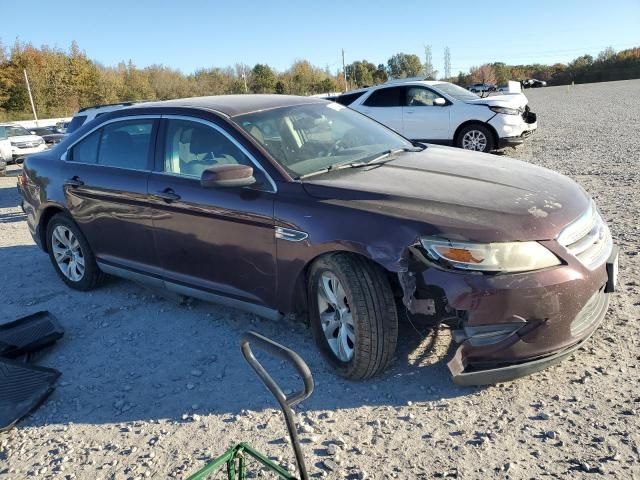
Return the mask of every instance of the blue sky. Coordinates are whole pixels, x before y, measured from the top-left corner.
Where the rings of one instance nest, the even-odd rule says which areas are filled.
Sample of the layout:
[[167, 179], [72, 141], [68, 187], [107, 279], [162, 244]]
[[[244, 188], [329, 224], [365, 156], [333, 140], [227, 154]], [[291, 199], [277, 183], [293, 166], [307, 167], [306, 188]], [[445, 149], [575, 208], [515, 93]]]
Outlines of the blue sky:
[[336, 70], [340, 65], [340, 49], [345, 48], [346, 63], [361, 59], [383, 64], [395, 52], [415, 53], [424, 58], [424, 45], [431, 45], [434, 67], [443, 74], [443, 47], [450, 46], [452, 73], [489, 61], [503, 61], [509, 63], [543, 63], [566, 62], [584, 53], [595, 54], [610, 44], [617, 50], [640, 45], [640, 0], [600, 0], [458, 1], [449, 0], [427, 1], [289, 1], [274, 0], [223, 2], [197, 0], [165, 1], [135, 0], [121, 1], [61, 0], [57, 2], [31, 1], [29, 10], [20, 2], [3, 2], [0, 41], [9, 46], [18, 38], [38, 46], [44, 44], [65, 48], [75, 39], [90, 58], [108, 66], [131, 59], [137, 65], [164, 64], [189, 73], [200, 67], [225, 66], [241, 62], [248, 64], [267, 63], [279, 70], [285, 70], [295, 59], [306, 58], [316, 65]]

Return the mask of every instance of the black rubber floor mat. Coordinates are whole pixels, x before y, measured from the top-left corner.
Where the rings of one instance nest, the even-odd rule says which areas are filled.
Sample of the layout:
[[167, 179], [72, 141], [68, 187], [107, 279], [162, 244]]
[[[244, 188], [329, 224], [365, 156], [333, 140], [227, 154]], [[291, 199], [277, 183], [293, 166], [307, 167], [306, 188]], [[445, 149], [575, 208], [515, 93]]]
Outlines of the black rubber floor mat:
[[57, 370], [25, 364], [17, 360], [0, 358], [0, 432], [10, 429], [17, 422], [36, 408], [48, 397], [54, 389], [54, 385], [61, 373]]
[[0, 356], [12, 358], [25, 354], [31, 353], [55, 342], [62, 337], [65, 332], [55, 317], [47, 311], [40, 311], [5, 324], [0, 324]]

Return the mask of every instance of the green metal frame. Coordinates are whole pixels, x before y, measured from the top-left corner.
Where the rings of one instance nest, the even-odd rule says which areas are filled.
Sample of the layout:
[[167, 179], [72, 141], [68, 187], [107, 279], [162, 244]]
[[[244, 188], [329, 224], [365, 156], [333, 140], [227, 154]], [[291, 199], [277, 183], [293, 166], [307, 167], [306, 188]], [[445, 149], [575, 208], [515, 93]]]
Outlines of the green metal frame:
[[282, 467], [274, 462], [245, 443], [240, 443], [209, 463], [200, 470], [189, 477], [187, 480], [203, 480], [226, 464], [227, 476], [227, 480], [246, 480], [246, 456], [252, 457], [268, 469], [278, 474], [280, 478], [287, 480], [300, 480]]

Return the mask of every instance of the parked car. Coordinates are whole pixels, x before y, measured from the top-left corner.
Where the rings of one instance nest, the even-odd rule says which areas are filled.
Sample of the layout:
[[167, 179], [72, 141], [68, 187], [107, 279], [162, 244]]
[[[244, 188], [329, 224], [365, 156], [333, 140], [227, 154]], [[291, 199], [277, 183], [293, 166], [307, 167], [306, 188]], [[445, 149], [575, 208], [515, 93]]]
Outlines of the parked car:
[[5, 137], [9, 140], [11, 151], [11, 160], [7, 163], [20, 163], [28, 155], [46, 150], [45, 141], [39, 136], [33, 134], [23, 127], [17, 124], [10, 124], [0, 124], [0, 137]]
[[6, 135], [5, 131], [0, 125], [0, 176], [6, 175], [6, 169], [7, 165], [12, 159], [12, 149], [10, 141]]
[[447, 145], [453, 145], [461, 148], [485, 152], [519, 145], [537, 129], [536, 115], [530, 111], [525, 95], [505, 95], [482, 98], [450, 82], [412, 80], [390, 82], [377, 86], [346, 93], [338, 97], [335, 101], [367, 115], [390, 127], [411, 140]]
[[219, 302], [277, 320], [289, 312], [307, 317], [320, 351], [342, 376], [360, 380], [382, 372], [395, 355], [399, 319], [411, 314], [448, 322], [462, 343], [449, 366], [458, 383], [487, 383], [511, 379], [555, 363], [580, 347], [603, 320], [616, 279], [617, 252], [606, 224], [586, 191], [566, 176], [524, 162], [439, 146], [417, 146], [388, 128], [340, 104], [312, 98], [277, 95], [234, 95], [158, 102], [111, 112], [86, 124], [52, 149], [27, 159], [18, 183], [30, 231], [63, 282], [77, 290], [93, 290], [106, 273], [132, 279], [189, 296]]
[[38, 127], [36, 128], [30, 129], [30, 133], [40, 136], [44, 140], [47, 147], [50, 148], [54, 145], [60, 142], [64, 137], [64, 133], [60, 131], [57, 127]]
[[472, 92], [475, 93], [484, 93], [496, 91], [497, 88], [496, 85], [487, 83], [477, 83], [470, 85], [467, 89]]
[[527, 79], [522, 82], [522, 86], [525, 88], [538, 88], [547, 86], [547, 82], [535, 79]]
[[134, 102], [122, 102], [111, 104], [99, 105], [87, 107], [81, 109], [75, 113], [70, 122], [64, 126], [66, 135], [72, 133], [86, 123], [106, 113], [133, 105], [136, 103]]

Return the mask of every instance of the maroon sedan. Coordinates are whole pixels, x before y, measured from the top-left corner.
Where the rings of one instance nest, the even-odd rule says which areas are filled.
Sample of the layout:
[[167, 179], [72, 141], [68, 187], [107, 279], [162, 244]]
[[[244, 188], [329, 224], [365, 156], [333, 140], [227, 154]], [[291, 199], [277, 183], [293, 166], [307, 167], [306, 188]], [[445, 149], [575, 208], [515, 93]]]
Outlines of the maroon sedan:
[[406, 314], [446, 321], [461, 344], [449, 366], [457, 383], [477, 384], [508, 380], [535, 371], [566, 357], [586, 340], [603, 320], [617, 273], [617, 253], [608, 228], [588, 194], [576, 183], [557, 173], [514, 160], [438, 146], [414, 144], [379, 123], [338, 104], [311, 98], [270, 95], [248, 95], [195, 98], [143, 104], [111, 112], [89, 122], [49, 151], [28, 157], [18, 184], [34, 240], [47, 252], [60, 278], [73, 289], [91, 290], [107, 273], [143, 282], [181, 294], [226, 304], [276, 319], [290, 312], [307, 317], [321, 353], [340, 374], [352, 379], [365, 379], [383, 371], [395, 354], [399, 319]]

